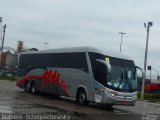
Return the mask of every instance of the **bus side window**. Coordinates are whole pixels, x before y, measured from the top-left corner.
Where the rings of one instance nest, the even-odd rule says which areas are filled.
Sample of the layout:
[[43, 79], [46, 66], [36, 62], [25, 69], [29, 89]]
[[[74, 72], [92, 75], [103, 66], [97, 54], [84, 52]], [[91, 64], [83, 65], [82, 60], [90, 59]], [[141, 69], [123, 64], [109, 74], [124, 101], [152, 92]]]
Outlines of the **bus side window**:
[[99, 82], [104, 85], [107, 83], [107, 70], [106, 66], [102, 63], [98, 62], [95, 62], [95, 71], [94, 69], [95, 73], [95, 79]]

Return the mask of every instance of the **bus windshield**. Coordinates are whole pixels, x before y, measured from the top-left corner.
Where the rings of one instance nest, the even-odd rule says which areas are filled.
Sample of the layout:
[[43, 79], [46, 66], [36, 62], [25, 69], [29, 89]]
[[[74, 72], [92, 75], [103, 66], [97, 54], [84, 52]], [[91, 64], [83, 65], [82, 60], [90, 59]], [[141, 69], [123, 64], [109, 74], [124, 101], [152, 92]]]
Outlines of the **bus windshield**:
[[[96, 81], [105, 86], [109, 88], [117, 91], [126, 92], [131, 92], [136, 91], [137, 87], [136, 71], [134, 61], [132, 60], [122, 59], [109, 56], [101, 55], [103, 54], [93, 53], [89, 53], [92, 67], [93, 74]], [[111, 72], [108, 73], [107, 66], [96, 59], [105, 61], [109, 63], [111, 67]]]
[[107, 79], [107, 86], [113, 89], [120, 91], [126, 91], [131, 92], [136, 91], [137, 87], [136, 71], [135, 66], [133, 61], [119, 59], [113, 58], [110, 60], [111, 68], [111, 73], [110, 73], [108, 78]]

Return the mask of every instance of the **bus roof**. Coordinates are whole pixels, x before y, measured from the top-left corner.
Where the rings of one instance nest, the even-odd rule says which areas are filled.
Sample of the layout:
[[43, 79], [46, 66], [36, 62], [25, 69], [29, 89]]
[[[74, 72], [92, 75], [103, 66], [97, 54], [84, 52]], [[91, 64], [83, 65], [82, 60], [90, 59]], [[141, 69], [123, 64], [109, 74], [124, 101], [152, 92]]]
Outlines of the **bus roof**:
[[90, 47], [86, 46], [88, 47], [74, 47], [62, 48], [54, 49], [46, 50], [38, 51], [24, 52], [20, 54], [35, 54], [50, 53], [64, 53], [79, 52], [93, 52], [102, 54], [108, 56], [112, 57], [117, 58], [128, 60], [133, 60], [132, 58], [128, 56], [118, 52], [108, 51], [107, 49], [107, 51], [103, 49], [98, 49], [94, 47]]

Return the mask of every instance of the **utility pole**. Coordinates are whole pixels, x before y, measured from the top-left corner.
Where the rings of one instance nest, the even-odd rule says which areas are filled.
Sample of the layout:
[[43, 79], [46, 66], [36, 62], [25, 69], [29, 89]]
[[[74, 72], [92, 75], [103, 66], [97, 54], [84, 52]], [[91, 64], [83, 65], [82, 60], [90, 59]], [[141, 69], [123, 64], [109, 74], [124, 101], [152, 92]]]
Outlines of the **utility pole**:
[[2, 41], [1, 54], [1, 69], [3, 69], [3, 51], [4, 41], [5, 35], [6, 23], [3, 27], [3, 36]]
[[148, 47], [149, 33], [150, 27], [154, 24], [152, 22], [148, 22], [148, 23], [147, 27], [145, 22], [144, 24], [144, 28], [145, 27], [147, 32], [146, 43], [145, 53], [144, 64], [144, 77], [142, 81], [142, 86], [141, 95], [141, 99], [144, 99], [144, 90], [146, 75], [146, 71], [147, 61]]
[[127, 33], [119, 32], [120, 35], [121, 33], [121, 38], [120, 49], [120, 53], [121, 51], [122, 43], [123, 35]]
[[2, 17], [0, 17], [0, 39], [2, 42]]
[[[2, 17], [0, 17], [0, 40], [2, 44]], [[1, 55], [1, 62], [2, 60], [2, 53]], [[2, 67], [0, 64], [0, 69]], [[2, 48], [1, 46], [1, 50], [2, 52]]]

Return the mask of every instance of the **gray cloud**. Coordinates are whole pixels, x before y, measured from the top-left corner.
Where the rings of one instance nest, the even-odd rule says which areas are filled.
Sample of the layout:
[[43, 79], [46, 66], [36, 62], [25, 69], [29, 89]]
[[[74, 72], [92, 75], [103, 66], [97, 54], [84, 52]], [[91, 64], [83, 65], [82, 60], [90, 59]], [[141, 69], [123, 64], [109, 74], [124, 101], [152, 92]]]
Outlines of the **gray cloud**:
[[160, 25], [159, 18], [160, 11], [159, 7], [160, 1], [158, 0], [151, 1], [149, 0], [123, 0], [119, 1], [115, 0], [99, 0], [101, 1], [93, 0], [28, 0], [24, 1], [20, 0], [0, 0], [0, 7], [1, 9], [0, 14], [3, 18], [3, 23], [7, 24], [5, 45], [15, 48], [18, 40], [23, 40], [26, 47], [36, 47], [39, 49], [44, 49], [44, 41], [49, 42], [48, 48], [53, 48], [75, 46], [93, 46], [103, 48], [105, 48], [119, 52], [120, 38], [118, 32], [122, 31], [127, 33], [123, 38], [122, 52], [130, 56], [135, 60], [136, 64], [143, 67], [144, 57], [145, 44], [146, 40], [146, 32], [143, 25], [144, 22], [153, 21], [154, 24], [150, 32], [149, 51], [148, 60], [148, 64], [152, 64], [154, 66], [160, 71], [160, 65], [159, 61], [160, 57], [159, 52]]

